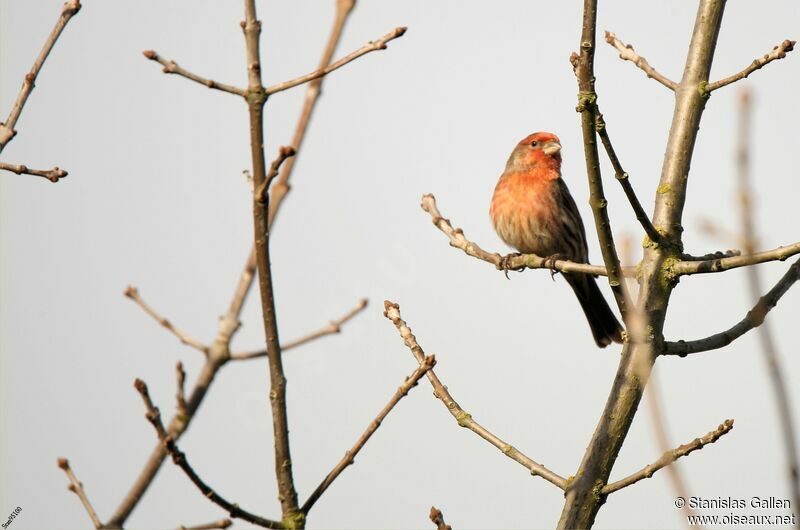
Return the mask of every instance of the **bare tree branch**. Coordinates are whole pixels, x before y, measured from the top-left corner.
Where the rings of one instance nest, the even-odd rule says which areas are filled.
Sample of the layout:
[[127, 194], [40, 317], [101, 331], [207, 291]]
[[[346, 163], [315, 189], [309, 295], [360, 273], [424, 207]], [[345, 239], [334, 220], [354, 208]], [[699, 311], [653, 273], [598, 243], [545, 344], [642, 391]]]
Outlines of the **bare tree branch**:
[[626, 284], [622, 281], [622, 273], [608, 214], [607, 203], [604, 193], [596, 138], [599, 112], [597, 105], [597, 95], [595, 87], [594, 62], [596, 5], [592, 8], [591, 25], [585, 16], [582, 31], [580, 52], [574, 68], [579, 90], [577, 110], [581, 116], [585, 160], [590, 194], [589, 202], [592, 209], [596, 229], [605, 267], [608, 272], [608, 283], [613, 293], [622, 318], [627, 327], [629, 311], [633, 308]]
[[716, 442], [720, 438], [732, 430], [734, 423], [733, 419], [728, 419], [718, 426], [718, 428], [708, 433], [701, 438], [697, 438], [690, 442], [665, 453], [657, 460], [638, 471], [622, 479], [606, 485], [601, 490], [602, 494], [607, 495], [647, 478], [651, 478], [654, 473], [696, 450], [702, 449], [706, 445]]
[[234, 523], [229, 519], [222, 519], [214, 522], [198, 525], [188, 527], [183, 525], [178, 528], [178, 530], [223, 530], [229, 527]]
[[[427, 376], [434, 390], [434, 396], [440, 399], [450, 413], [456, 420], [459, 426], [469, 429], [498, 449], [505, 455], [523, 466], [534, 476], [539, 476], [563, 490], [566, 486], [566, 480], [562, 477], [526, 456], [512, 446], [508, 444], [476, 422], [471, 415], [462, 409], [450, 394], [447, 387], [443, 385], [432, 369], [427, 372]], [[385, 316], [394, 324], [412, 354], [421, 365], [425, 362], [426, 356], [409, 327], [401, 317], [398, 304], [385, 300]]]
[[255, 0], [245, 0], [245, 20], [242, 24], [246, 48], [248, 80], [247, 96], [253, 182], [256, 192], [253, 197], [253, 223], [263, 328], [264, 329], [270, 379], [269, 399], [272, 416], [274, 445], [274, 466], [282, 517], [282, 525], [292, 527], [303, 526], [303, 514], [299, 512], [297, 495], [295, 487], [290, 446], [286, 391], [287, 382], [283, 370], [270, 257], [270, 233], [268, 216], [269, 206], [269, 195], [265, 193], [261, 197], [259, 191], [267, 189], [267, 174], [264, 147], [264, 107], [267, 97], [261, 78], [260, 40], [261, 22], [257, 18]]
[[283, 528], [283, 525], [279, 522], [266, 519], [242, 509], [237, 504], [227, 501], [203, 481], [190, 465], [185, 455], [177, 446], [174, 439], [169, 435], [161, 421], [160, 411], [153, 403], [149, 395], [147, 386], [141, 379], [136, 379], [134, 386], [140, 394], [147, 409], [146, 417], [153, 426], [159, 438], [176, 465], [181, 468], [184, 472], [203, 494], [207, 498], [227, 511], [232, 518], [239, 518], [262, 527], [277, 529]]
[[78, 13], [81, 8], [80, 0], [70, 0], [64, 3], [61, 13], [53, 29], [44, 44], [29, 73], [25, 76], [21, 90], [5, 122], [0, 124], [0, 153], [16, 134], [15, 126], [29, 97], [35, 86], [36, 80], [44, 63], [62, 32], [73, 16]]
[[741, 267], [775, 261], [783, 261], [792, 256], [800, 254], [800, 242], [789, 245], [778, 247], [774, 249], [748, 254], [736, 255], [728, 257], [709, 259], [698, 261], [679, 261], [674, 264], [671, 271], [676, 275], [686, 275], [721, 272]]
[[[331, 322], [326, 326], [288, 343], [281, 345], [282, 352], [298, 347], [319, 338], [327, 335], [340, 333], [342, 326], [366, 308], [368, 303], [367, 299], [361, 299], [356, 307], [339, 319]], [[231, 360], [246, 360], [268, 356], [266, 350], [258, 350], [256, 351], [231, 354]]]
[[[525, 268], [538, 269], [554, 269], [563, 272], [576, 272], [604, 276], [608, 275], [604, 266], [586, 264], [563, 260], [557, 260], [553, 261], [533, 254], [517, 254], [504, 257], [497, 253], [491, 253], [484, 250], [475, 243], [466, 239], [462, 229], [452, 227], [450, 220], [443, 217], [438, 209], [435, 197], [431, 194], [427, 194], [422, 197], [421, 208], [431, 216], [433, 224], [448, 237], [451, 246], [459, 249], [468, 255], [492, 264], [499, 270], [509, 269], [516, 270]], [[631, 267], [623, 269], [624, 276], [635, 276], [635, 268]]]
[[740, 250], [733, 249], [729, 250], [723, 251], [718, 251], [711, 253], [703, 255], [696, 256], [688, 254], [681, 254], [681, 261], [702, 261], [713, 260], [731, 257], [739, 256], [742, 254]]
[[773, 61], [785, 58], [787, 53], [792, 51], [796, 42], [788, 39], [773, 48], [771, 52], [753, 60], [749, 66], [736, 74], [708, 84], [706, 88], [708, 93], [747, 77], [752, 73]]
[[243, 97], [246, 95], [246, 90], [234, 86], [217, 82], [213, 80], [204, 78], [193, 73], [179, 66], [175, 61], [165, 59], [153, 50], [147, 50], [142, 53], [148, 59], [157, 62], [163, 66], [162, 72], [166, 74], [175, 74], [210, 88], [222, 91]]
[[[209, 355], [193, 387], [187, 404], [188, 408], [185, 418], [177, 414], [170, 420], [168, 431], [175, 441], [185, 432], [217, 373], [230, 357], [230, 345], [233, 337], [240, 326], [239, 320], [243, 305], [254, 281], [256, 266], [255, 246], [253, 246], [238, 281], [227, 312], [220, 318], [217, 336], [211, 345]], [[167, 454], [162, 444], [157, 443], [139, 475], [107, 524], [114, 527], [121, 527], [139, 502], [160, 468]], [[346, 21], [354, 6], [355, 0], [336, 0], [337, 10], [335, 21], [319, 67], [324, 67], [329, 63], [340, 38]], [[324, 78], [320, 78], [310, 82], [306, 96], [306, 100], [295, 130], [292, 145], [295, 149], [299, 149], [318, 98]], [[296, 157], [292, 157], [282, 167], [280, 176], [271, 193], [269, 215], [269, 223], [271, 228], [280, 205], [289, 189], [288, 183]]]
[[435, 359], [433, 355], [424, 358], [420, 365], [404, 382], [397, 390], [389, 401], [379, 413], [352, 447], [327, 475], [302, 506], [301, 512], [307, 515], [310, 510], [327, 489], [346, 468], [353, 463], [356, 456], [379, 427], [386, 417], [407, 393], [417, 385], [418, 381], [432, 369], [435, 364]]
[[293, 147], [280, 146], [278, 155], [271, 163], [269, 171], [261, 188], [255, 191], [256, 195], [258, 201], [265, 202], [267, 201], [267, 192], [272, 181], [277, 175], [282, 164], [288, 159], [294, 156], [296, 152]]
[[132, 300], [144, 310], [149, 315], [161, 325], [177, 337], [182, 343], [200, 351], [208, 356], [209, 347], [201, 342], [193, 338], [173, 325], [170, 320], [162, 316], [144, 301], [141, 297], [137, 288], [133, 286], [129, 285], [124, 292], [124, 295]]
[[58, 458], [58, 465], [66, 474], [70, 482], [68, 489], [76, 494], [82, 503], [90, 518], [96, 529], [99, 529], [103, 527], [102, 523], [97, 515], [86, 494], [82, 484], [77, 478], [71, 468], [67, 459], [65, 458]]
[[641, 204], [631, 185], [628, 173], [624, 171], [614, 149], [609, 137], [606, 124], [598, 107], [596, 117], [596, 129], [615, 172], [615, 177], [621, 185], [633, 209], [637, 219], [640, 223], [650, 240], [656, 244], [660, 244], [662, 240], [661, 236], [653, 225]]
[[177, 382], [176, 401], [176, 409], [178, 415], [186, 416], [188, 407], [185, 396], [185, 382], [186, 374], [182, 362], [178, 362], [176, 365], [176, 378]]
[[300, 77], [271, 86], [264, 90], [267, 96], [280, 92], [322, 77], [332, 72], [354, 60], [368, 53], [379, 50], [383, 50], [387, 48], [387, 43], [402, 36], [406, 31], [407, 27], [398, 27], [376, 41], [371, 41], [359, 49], [327, 66]]
[[436, 525], [437, 530], [452, 530], [452, 527], [445, 522], [442, 512], [436, 508], [432, 506], [430, 512], [429, 517], [432, 522]]
[[[606, 484], [640, 404], [657, 352], [661, 351], [663, 327], [672, 290], [676, 282], [667, 272], [681, 246], [682, 217], [693, 150], [708, 94], [699, 89], [707, 84], [725, 4], [714, 0], [700, 0], [681, 82], [675, 89], [675, 105], [659, 184], [661, 193], [656, 195], [652, 221], [668, 244], [646, 247], [636, 275], [640, 285], [637, 305], [646, 317], [647, 340], [640, 342], [637, 338], [624, 344], [618, 368], [606, 403], [579, 467], [566, 492], [564, 505], [557, 529], [591, 528], [605, 497], [597, 494], [597, 486]], [[582, 35], [580, 41], [581, 55], [590, 56], [595, 46], [594, 32], [597, 16], [597, 0], [584, 0]], [[581, 89], [581, 103], [592, 103], [593, 90]], [[578, 73], [587, 85], [593, 75], [586, 76], [578, 62]], [[590, 127], [584, 119], [584, 131]]]
[[661, 74], [647, 62], [645, 58], [636, 53], [632, 45], [626, 44], [616, 37], [613, 32], [605, 31], [605, 41], [616, 48], [620, 53], [619, 57], [624, 60], [633, 62], [639, 68], [644, 71], [648, 78], [652, 78], [671, 90], [675, 91], [677, 84]]
[[25, 165], [17, 165], [0, 162], [0, 169], [12, 172], [19, 175], [25, 174], [29, 175], [42, 177], [54, 183], [59, 181], [59, 179], [64, 178], [68, 176], [68, 172], [62, 169], [55, 167], [49, 170], [42, 170], [29, 168]]

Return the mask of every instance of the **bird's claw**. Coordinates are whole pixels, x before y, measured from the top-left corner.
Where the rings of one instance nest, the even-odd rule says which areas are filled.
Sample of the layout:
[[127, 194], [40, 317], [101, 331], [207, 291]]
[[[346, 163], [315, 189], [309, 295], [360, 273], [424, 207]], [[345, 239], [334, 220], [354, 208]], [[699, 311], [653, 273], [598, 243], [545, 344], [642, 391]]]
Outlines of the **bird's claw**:
[[543, 263], [543, 267], [550, 269], [551, 280], [555, 282], [554, 275], [559, 272], [555, 267], [555, 262], [561, 258], [561, 254], [557, 253], [549, 256], [544, 259]]
[[501, 257], [498, 264], [498, 269], [503, 271], [507, 279], [510, 279], [507, 273], [511, 270], [514, 270], [520, 272], [525, 268], [523, 267], [510, 267], [510, 260], [521, 255], [520, 253], [512, 253]]

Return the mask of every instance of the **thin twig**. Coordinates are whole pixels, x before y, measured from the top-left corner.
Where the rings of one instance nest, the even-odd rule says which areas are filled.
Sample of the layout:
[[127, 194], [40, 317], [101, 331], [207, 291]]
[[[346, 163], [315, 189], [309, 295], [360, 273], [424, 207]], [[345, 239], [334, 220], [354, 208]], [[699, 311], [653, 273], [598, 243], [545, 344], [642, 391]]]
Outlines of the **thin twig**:
[[[788, 392], [778, 348], [775, 343], [769, 322], [763, 322], [767, 311], [768, 307], [759, 307], [759, 313], [754, 315], [754, 319], [763, 323], [757, 333], [761, 343], [761, 348], [773, 389], [779, 418], [778, 422], [782, 435], [788, 471], [789, 486], [795, 506], [800, 505], [800, 461], [798, 461], [797, 444], [791, 403]], [[754, 193], [750, 168], [750, 150], [754, 136], [751, 121], [751, 98], [749, 92], [744, 91], [741, 98], [738, 137], [737, 170], [739, 186], [740, 209], [742, 224], [742, 237], [744, 241], [744, 253], [749, 255], [753, 252], [758, 240], [753, 202]], [[750, 267], [746, 270], [752, 300], [758, 300], [763, 287], [758, 268]]]
[[452, 530], [452, 527], [445, 522], [442, 512], [437, 508], [432, 506], [430, 510], [429, 517], [432, 522], [436, 525], [437, 530]]
[[177, 530], [223, 530], [229, 527], [234, 523], [229, 519], [220, 519], [222, 520], [214, 521], [209, 523], [192, 526], [180, 526]]
[[46, 59], [69, 21], [82, 7], [79, 0], [70, 0], [63, 4], [61, 13], [53, 29], [45, 42], [30, 71], [26, 74], [19, 94], [5, 122], [0, 124], [0, 153], [16, 134], [15, 126], [29, 97], [35, 86], [36, 80]]
[[788, 39], [773, 48], [771, 52], [753, 60], [753, 62], [744, 69], [736, 74], [708, 84], [706, 88], [708, 92], [710, 92], [745, 78], [755, 71], [775, 60], [783, 59], [787, 53], [792, 51], [796, 42]]
[[57, 167], [47, 170], [33, 169], [21, 164], [19, 165], [11, 164], [0, 162], [0, 169], [12, 172], [19, 175], [24, 174], [43, 177], [54, 183], [67, 176], [68, 176], [68, 172]]
[[266, 198], [267, 192], [272, 181], [277, 175], [282, 164], [288, 159], [294, 156], [296, 152], [293, 147], [287, 146], [280, 146], [278, 156], [271, 162], [269, 172], [267, 173], [265, 181], [256, 193], [257, 200], [261, 202], [266, 202]]
[[[434, 389], [434, 396], [441, 400], [450, 413], [456, 420], [459, 426], [469, 429], [498, 449], [505, 455], [523, 466], [534, 476], [539, 476], [563, 490], [567, 486], [564, 478], [531, 459], [512, 446], [508, 444], [476, 422], [471, 415], [462, 409], [450, 394], [447, 387], [443, 385], [433, 370], [429, 370], [426, 375]], [[401, 318], [399, 305], [389, 301], [384, 301], [385, 310], [384, 316], [392, 322], [399, 332], [405, 344], [420, 365], [425, 362], [426, 356], [406, 322]]]
[[[608, 283], [612, 291], [623, 320], [627, 325], [629, 309], [633, 309], [626, 284], [621, 278], [622, 273], [608, 214], [607, 203], [604, 193], [596, 138], [599, 112], [595, 85], [594, 64], [596, 19], [592, 19], [592, 24], [587, 24], [584, 18], [581, 39], [581, 46], [575, 69], [579, 90], [576, 111], [580, 113], [585, 160], [590, 196], [589, 202], [592, 209], [596, 231], [605, 267], [608, 272]], [[596, 18], [596, 6], [593, 14]]]
[[278, 529], [283, 527], [280, 522], [266, 519], [242, 509], [236, 504], [228, 501], [217, 493], [200, 478], [190, 465], [185, 455], [177, 446], [174, 439], [168, 434], [161, 421], [160, 411], [153, 403], [149, 395], [147, 386], [141, 379], [136, 379], [134, 386], [141, 396], [145, 404], [147, 411], [146, 417], [153, 426], [159, 438], [175, 464], [180, 467], [206, 498], [224, 509], [234, 518], [239, 518], [263, 527]]
[[213, 80], [204, 78], [193, 73], [179, 66], [175, 61], [165, 59], [153, 50], [147, 50], [141, 53], [148, 59], [157, 62], [163, 66], [162, 72], [166, 74], [175, 74], [210, 88], [222, 91], [243, 97], [247, 94], [245, 90], [235, 86], [217, 82]]
[[182, 343], [200, 351], [207, 355], [209, 350], [208, 346], [190, 336], [173, 325], [170, 320], [162, 316], [144, 301], [141, 297], [137, 288], [129, 285], [124, 292], [125, 296], [131, 299], [162, 326], [176, 336]]
[[789, 245], [778, 247], [773, 249], [750, 254], [735, 255], [730, 257], [717, 258], [699, 261], [679, 261], [672, 266], [672, 272], [677, 275], [688, 275], [721, 272], [741, 267], [775, 261], [783, 261], [792, 256], [800, 254], [800, 242]]
[[[431, 194], [427, 194], [422, 197], [421, 208], [431, 216], [433, 224], [448, 237], [451, 246], [459, 249], [470, 256], [492, 264], [499, 270], [504, 270], [504, 262], [509, 270], [517, 270], [525, 268], [536, 269], [548, 269], [553, 268], [562, 272], [576, 272], [588, 274], [606, 276], [607, 274], [605, 267], [596, 265], [586, 264], [563, 260], [557, 260], [553, 261], [533, 254], [521, 254], [504, 257], [497, 253], [491, 253], [484, 250], [475, 243], [465, 238], [462, 228], [453, 228], [449, 219], [443, 217], [438, 209], [435, 197]], [[635, 276], [635, 268], [629, 267], [622, 270], [625, 276]]]
[[292, 80], [286, 81], [269, 87], [264, 90], [267, 96], [271, 95], [322, 77], [330, 73], [356, 59], [368, 53], [379, 50], [383, 50], [387, 48], [387, 43], [402, 36], [406, 31], [407, 27], [398, 27], [376, 41], [371, 41], [359, 49], [340, 59], [332, 63], [328, 66]]
[[673, 91], [678, 87], [676, 83], [660, 73], [647, 62], [645, 58], [636, 53], [632, 45], [626, 44], [616, 37], [613, 32], [605, 31], [605, 41], [616, 48], [620, 53], [619, 57], [624, 60], [633, 62], [639, 68], [644, 71], [648, 78], [652, 78]]
[[708, 433], [701, 438], [697, 438], [688, 443], [666, 452], [657, 460], [638, 471], [622, 479], [609, 484], [603, 487], [602, 494], [607, 495], [631, 485], [644, 479], [652, 477], [654, 473], [696, 450], [702, 449], [706, 445], [713, 443], [733, 429], [734, 423], [733, 419], [727, 419], [714, 430]]
[[615, 172], [615, 177], [622, 187], [624, 192], [630, 203], [638, 220], [651, 241], [659, 245], [662, 241], [662, 238], [652, 223], [641, 204], [630, 182], [629, 175], [622, 167], [617, 155], [611, 142], [603, 116], [598, 107], [596, 118], [596, 129]]
[[82, 503], [90, 518], [96, 529], [100, 529], [103, 525], [91, 504], [86, 494], [82, 484], [77, 478], [71, 468], [67, 459], [65, 458], [58, 458], [58, 465], [66, 474], [70, 482], [68, 489], [76, 494]]
[[433, 355], [424, 358], [419, 366], [404, 382], [396, 391], [390, 400], [378, 414], [352, 447], [334, 467], [313, 492], [301, 508], [301, 512], [307, 515], [310, 510], [327, 489], [346, 468], [353, 463], [356, 456], [379, 427], [387, 416], [399, 402], [413, 387], [417, 386], [418, 381], [430, 371], [436, 363], [435, 359]]
[[[343, 325], [353, 318], [367, 307], [368, 303], [368, 299], [361, 299], [358, 303], [356, 307], [339, 319], [331, 322], [326, 326], [304, 336], [287, 343], [281, 345], [282, 353], [327, 335], [340, 333]], [[258, 351], [235, 353], [231, 354], [231, 360], [245, 360], [264, 357], [268, 356], [266, 350], [258, 350]]]
[[178, 414], [185, 416], [188, 409], [185, 396], [185, 382], [186, 374], [182, 362], [179, 361], [176, 365], [176, 379], [177, 384], [176, 399], [177, 405], [176, 409]]
[[[188, 427], [219, 370], [230, 359], [229, 346], [232, 338], [240, 326], [239, 319], [246, 296], [254, 278], [256, 265], [255, 252], [251, 251], [239, 278], [226, 314], [219, 319], [217, 336], [209, 349], [209, 353], [188, 397], [185, 414], [176, 413], [169, 421], [167, 431], [174, 440], [178, 440]], [[140, 473], [108, 522], [108, 527], [122, 527], [152, 482], [166, 457], [167, 453], [163, 445], [159, 442], [152, 451]]]

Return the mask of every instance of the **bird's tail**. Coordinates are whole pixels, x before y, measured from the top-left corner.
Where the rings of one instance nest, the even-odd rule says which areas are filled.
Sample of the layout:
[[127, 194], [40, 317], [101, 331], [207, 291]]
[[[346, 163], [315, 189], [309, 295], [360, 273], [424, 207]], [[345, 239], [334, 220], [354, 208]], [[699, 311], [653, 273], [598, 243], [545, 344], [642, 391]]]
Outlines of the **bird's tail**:
[[576, 294], [590, 326], [593, 337], [599, 347], [604, 348], [612, 342], [622, 343], [622, 327], [606, 301], [596, 282], [595, 278], [589, 275], [564, 273], [564, 277]]

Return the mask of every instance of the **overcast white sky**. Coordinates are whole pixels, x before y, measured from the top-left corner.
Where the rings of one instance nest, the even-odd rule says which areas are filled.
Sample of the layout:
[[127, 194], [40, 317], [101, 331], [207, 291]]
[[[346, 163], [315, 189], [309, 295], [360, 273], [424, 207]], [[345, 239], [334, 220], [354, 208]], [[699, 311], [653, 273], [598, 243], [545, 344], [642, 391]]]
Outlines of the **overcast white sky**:
[[[567, 59], [580, 40], [580, 2], [359, 1], [336, 56], [340, 56], [402, 24], [410, 27], [405, 37], [331, 75], [326, 84], [273, 237], [273, 262], [281, 336], [288, 340], [320, 327], [368, 296], [372, 305], [342, 332], [285, 355], [296, 487], [304, 500], [416, 365], [391, 324], [382, 317], [382, 300], [396, 300], [425, 350], [438, 356], [437, 372], [459, 403], [490, 430], [565, 477], [575, 472], [605, 402], [618, 361], [618, 350], [597, 350], [565, 281], [540, 270], [511, 275], [510, 282], [490, 266], [452, 249], [418, 206], [422, 193], [435, 192], [442, 212], [486, 249], [506, 252], [488, 221], [488, 202], [513, 144], [533, 130], [552, 130], [562, 138], [565, 176], [586, 220], [590, 222], [572, 70]], [[200, 354], [181, 345], [121, 294], [132, 283], [153, 306], [200, 340], [211, 341], [251, 245], [250, 197], [242, 171], [250, 166], [246, 106], [235, 98], [162, 73], [140, 53], [151, 48], [199, 74], [243, 86], [246, 80], [240, 1], [86, 2], [48, 60], [2, 160], [37, 167], [63, 166], [71, 175], [57, 185], [31, 177], [0, 174], [0, 520], [20, 505], [14, 530], [90, 526], [55, 459], [67, 455], [103, 520], [116, 508], [156, 441], [131, 381], [143, 377], [164, 412], [173, 406], [175, 361], [183, 360], [192, 381], [201, 365]], [[436, 504], [455, 528], [553, 528], [563, 504], [562, 494], [456, 424], [425, 382], [402, 401], [355, 461], [315, 506], [308, 528], [429, 528], [428, 508]], [[684, 443], [734, 417], [734, 432], [679, 464], [695, 497], [789, 497], [773, 396], [754, 333], [722, 351], [658, 361], [656, 372], [674, 445]], [[684, 220], [686, 251], [702, 253], [736, 245], [704, 236], [699, 229], [703, 216], [737, 231], [734, 167], [738, 86], [756, 91], [753, 144], [757, 215], [764, 249], [798, 241], [797, 106], [800, 59], [796, 52], [738, 85], [715, 92], [707, 105], [692, 168]], [[268, 371], [264, 359], [224, 367], [181, 445], [200, 474], [227, 498], [267, 517], [279, 517], [267, 396]], [[651, 211], [672, 111], [672, 95], [602, 43], [595, 59], [600, 101], [616, 148], [647, 210]], [[261, 1], [263, 70], [268, 83], [278, 82], [314, 69], [328, 34], [335, 0]], [[613, 30], [669, 78], [680, 78], [697, 2], [601, 2], [598, 28]], [[798, 38], [800, 5], [788, 1], [728, 3], [711, 77], [730, 75], [786, 38]], [[751, 305], [743, 272], [685, 278], [674, 293], [665, 332], [668, 339], [697, 338], [725, 329], [741, 318]], [[0, 0], [0, 110], [5, 117], [32, 62], [57, 17], [62, 0]], [[173, 528], [223, 517], [175, 467], [168, 462], [129, 521], [130, 528]], [[597, 518], [597, 528], [669, 528], [683, 526], [665, 472], [610, 497]], [[794, 288], [771, 314], [798, 422], [800, 290]], [[619, 478], [658, 458], [647, 406], [641, 407], [611, 478]], [[268, 153], [289, 142], [304, 92], [301, 87], [271, 98], [265, 115]], [[606, 186], [615, 233], [641, 240], [641, 229], [605, 163]], [[247, 303], [236, 350], [256, 348], [264, 343], [255, 295]], [[765, 285], [775, 283], [789, 263], [760, 265]], [[592, 240], [589, 254], [599, 263], [598, 245]]]

